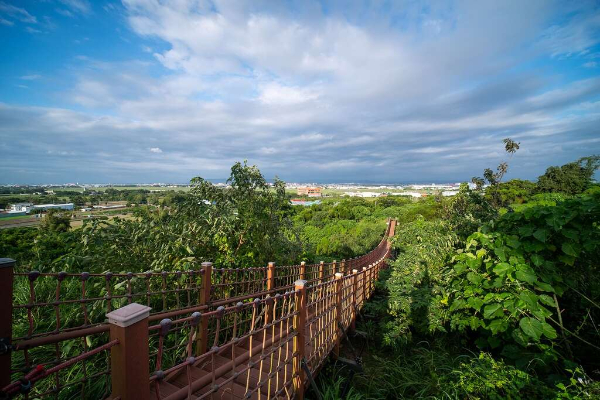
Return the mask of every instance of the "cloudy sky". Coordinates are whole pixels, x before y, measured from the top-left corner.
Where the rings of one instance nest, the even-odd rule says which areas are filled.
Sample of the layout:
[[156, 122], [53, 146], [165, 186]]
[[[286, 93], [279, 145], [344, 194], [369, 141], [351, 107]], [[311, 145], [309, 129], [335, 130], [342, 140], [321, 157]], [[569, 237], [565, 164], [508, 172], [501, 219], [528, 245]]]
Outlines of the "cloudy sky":
[[536, 178], [550, 165], [559, 165], [600, 151], [600, 1], [558, 1], [328, 1], [129, 0], [117, 1], [65, 0], [0, 0], [0, 183], [129, 182], [185, 182], [198, 175], [208, 178], [226, 178], [233, 162], [246, 159], [270, 177], [277, 175], [287, 181], [463, 181], [504, 160], [502, 138], [509, 137], [521, 143], [521, 149], [510, 161], [509, 178]]

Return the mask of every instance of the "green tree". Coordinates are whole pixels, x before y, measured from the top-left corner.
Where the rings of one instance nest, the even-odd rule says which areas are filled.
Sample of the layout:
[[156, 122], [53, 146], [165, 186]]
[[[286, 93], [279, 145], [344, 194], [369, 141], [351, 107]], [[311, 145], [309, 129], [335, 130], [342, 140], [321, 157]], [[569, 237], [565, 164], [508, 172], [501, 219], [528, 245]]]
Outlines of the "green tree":
[[40, 229], [44, 231], [58, 233], [62, 232], [66, 232], [70, 230], [71, 213], [64, 210], [55, 209], [51, 209], [42, 217], [42, 221], [40, 225]]
[[560, 166], [552, 166], [548, 168], [544, 174], [538, 178], [537, 187], [538, 192], [546, 193], [551, 192], [558, 192], [568, 194], [577, 194], [582, 193], [592, 185], [592, 179], [595, 172], [600, 166], [600, 156], [596, 156], [585, 157], [573, 162]]

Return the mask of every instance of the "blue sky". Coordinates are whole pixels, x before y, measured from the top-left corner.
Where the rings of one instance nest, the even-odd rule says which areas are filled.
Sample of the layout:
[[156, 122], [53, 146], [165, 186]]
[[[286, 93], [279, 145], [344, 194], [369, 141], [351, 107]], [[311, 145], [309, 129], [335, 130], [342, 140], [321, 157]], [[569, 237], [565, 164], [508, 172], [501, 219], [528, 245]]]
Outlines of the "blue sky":
[[548, 167], [600, 152], [600, 3], [596, 1], [350, 1], [255, 1], [145, 0], [99, 1], [74, 0], [0, 1], [0, 183], [133, 182], [187, 182], [191, 177], [224, 178], [234, 162], [246, 159], [270, 177], [277, 175], [287, 181], [465, 181], [504, 160], [502, 139], [508, 136], [521, 143], [521, 150], [509, 160], [509, 178], [534, 179]]

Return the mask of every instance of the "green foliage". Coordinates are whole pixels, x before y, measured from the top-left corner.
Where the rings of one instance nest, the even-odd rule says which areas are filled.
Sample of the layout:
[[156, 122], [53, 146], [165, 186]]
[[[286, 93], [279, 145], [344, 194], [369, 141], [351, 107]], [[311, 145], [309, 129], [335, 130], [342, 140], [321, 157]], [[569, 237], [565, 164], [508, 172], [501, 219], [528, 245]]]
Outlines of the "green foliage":
[[582, 193], [591, 186], [594, 173], [600, 166], [600, 156], [583, 157], [575, 162], [568, 163], [560, 167], [554, 166], [549, 167], [544, 174], [538, 178], [537, 189], [540, 192], [558, 192], [568, 194], [577, 194]]
[[467, 399], [487, 399], [491, 400], [512, 399], [518, 400], [535, 399], [592, 399], [599, 395], [598, 386], [591, 383], [580, 370], [571, 371], [572, 376], [569, 380], [552, 385], [542, 381], [533, 375], [501, 361], [494, 359], [489, 353], [480, 353], [478, 357], [471, 358], [459, 364], [461, 365], [451, 373], [444, 376], [443, 385], [446, 391], [455, 394], [456, 398]]
[[[536, 349], [544, 355], [520, 351], [509, 346], [504, 347], [505, 354], [518, 357], [517, 363], [528, 363], [533, 356], [546, 363], [559, 360], [557, 350], [567, 357], [569, 350], [566, 342], [557, 342], [560, 319], [556, 312], [560, 305], [568, 311], [565, 332], [574, 332], [590, 316], [592, 320], [599, 317], [598, 311], [581, 306], [581, 297], [574, 298], [570, 288], [574, 288], [589, 298], [597, 300], [600, 287], [596, 260], [600, 257], [600, 230], [598, 226], [600, 215], [600, 203], [597, 197], [581, 197], [560, 203], [553, 207], [538, 206], [503, 215], [496, 223], [470, 236], [464, 250], [456, 255], [448, 273], [451, 277], [450, 290], [453, 294], [449, 306], [451, 325], [453, 329], [478, 331], [480, 335], [476, 343], [482, 347], [496, 347], [513, 343], [525, 348]], [[597, 342], [598, 338], [590, 329], [587, 341]]]
[[257, 168], [239, 163], [233, 166], [229, 181], [230, 187], [217, 186], [201, 178], [193, 178], [190, 195], [169, 207], [139, 208], [134, 212], [138, 219], [131, 220], [91, 221], [82, 228], [81, 246], [73, 256], [73, 265], [91, 271], [117, 270], [126, 271], [166, 270], [188, 269], [191, 264], [209, 260], [222, 267], [230, 266], [243, 267], [265, 265], [270, 261], [281, 263], [296, 262], [300, 253], [300, 243], [293, 229], [290, 217], [292, 212], [281, 181], [276, 181], [271, 189]]
[[389, 344], [393, 343], [399, 339], [406, 340], [410, 338], [411, 330], [421, 334], [439, 331], [445, 331], [444, 325], [447, 300], [447, 296], [444, 292], [445, 280], [444, 267], [454, 252], [454, 247], [457, 242], [457, 237], [452, 233], [448, 224], [440, 220], [428, 221], [420, 218], [399, 228], [393, 241], [393, 245], [397, 255], [396, 260], [391, 263], [392, 271], [386, 285], [389, 295], [389, 315], [393, 317], [392, 321], [388, 323], [385, 335], [385, 342]]
[[512, 204], [521, 204], [529, 201], [536, 188], [536, 184], [530, 181], [517, 179], [514, 179], [507, 182], [502, 182], [495, 186], [488, 187], [485, 192], [485, 198], [491, 202], [495, 200], [498, 202], [498, 206], [505, 207]]
[[479, 228], [483, 224], [491, 221], [497, 217], [498, 212], [480, 191], [471, 190], [468, 185], [463, 183], [460, 187], [459, 193], [444, 202], [444, 216], [457, 235], [463, 240]]
[[71, 213], [63, 210], [56, 209], [52, 209], [47, 211], [45, 215], [42, 217], [42, 221], [40, 225], [40, 229], [44, 231], [57, 233], [60, 232], [66, 232], [70, 230]]

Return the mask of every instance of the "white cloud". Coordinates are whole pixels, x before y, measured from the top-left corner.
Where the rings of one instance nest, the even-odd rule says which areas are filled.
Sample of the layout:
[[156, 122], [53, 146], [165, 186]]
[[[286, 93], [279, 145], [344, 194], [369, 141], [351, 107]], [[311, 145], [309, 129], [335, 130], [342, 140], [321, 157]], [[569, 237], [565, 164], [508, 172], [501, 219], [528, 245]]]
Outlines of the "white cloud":
[[588, 68], [596, 68], [598, 65], [598, 63], [594, 61], [590, 61], [583, 64], [583, 67]]
[[68, 7], [72, 10], [78, 12], [82, 14], [89, 14], [91, 11], [91, 5], [89, 1], [85, 0], [59, 0], [61, 3]]
[[25, 23], [35, 24], [37, 21], [36, 17], [31, 15], [28, 11], [23, 8], [17, 7], [13, 5], [8, 4], [4, 2], [0, 2], [0, 13], [11, 17]]
[[29, 75], [24, 75], [20, 77], [20, 79], [25, 80], [31, 81], [33, 80], [37, 80], [41, 78], [42, 76], [38, 74], [31, 74]]
[[[599, 79], [564, 80], [528, 67], [539, 57], [554, 56], [553, 63], [568, 53], [592, 61], [593, 26], [597, 13], [586, 9], [570, 10], [568, 23], [549, 29], [564, 10], [560, 4], [545, 1], [509, 2], [464, 1], [450, 6], [439, 3], [396, 3], [383, 7], [371, 2], [366, 10], [351, 2], [329, 5], [326, 14], [317, 3], [302, 1], [291, 11], [284, 6], [258, 0], [244, 3], [180, 1], [126, 0], [122, 3], [131, 28], [144, 40], [131, 46], [154, 55], [152, 63], [132, 60], [113, 62], [80, 57], [70, 72], [74, 82], [61, 97], [84, 111], [76, 112], [61, 108], [25, 108], [0, 104], [0, 136], [18, 133], [33, 140], [7, 144], [15, 154], [35, 154], [39, 147], [56, 141], [76, 153], [68, 162], [89, 162], [102, 168], [87, 168], [87, 173], [96, 176], [125, 176], [130, 181], [148, 175], [164, 181], [184, 181], [196, 174], [214, 178], [225, 177], [232, 162], [247, 159], [269, 175], [279, 174], [290, 179], [402, 180], [469, 177], [502, 158], [501, 139], [510, 136], [521, 140], [525, 162], [514, 156], [516, 164], [527, 165], [522, 174], [532, 178], [550, 163], [567, 161], [600, 149], [594, 139], [600, 117], [595, 97], [600, 89]], [[23, 162], [13, 158], [0, 160], [0, 168], [24, 168]], [[162, 155], [148, 158], [148, 152]]]

